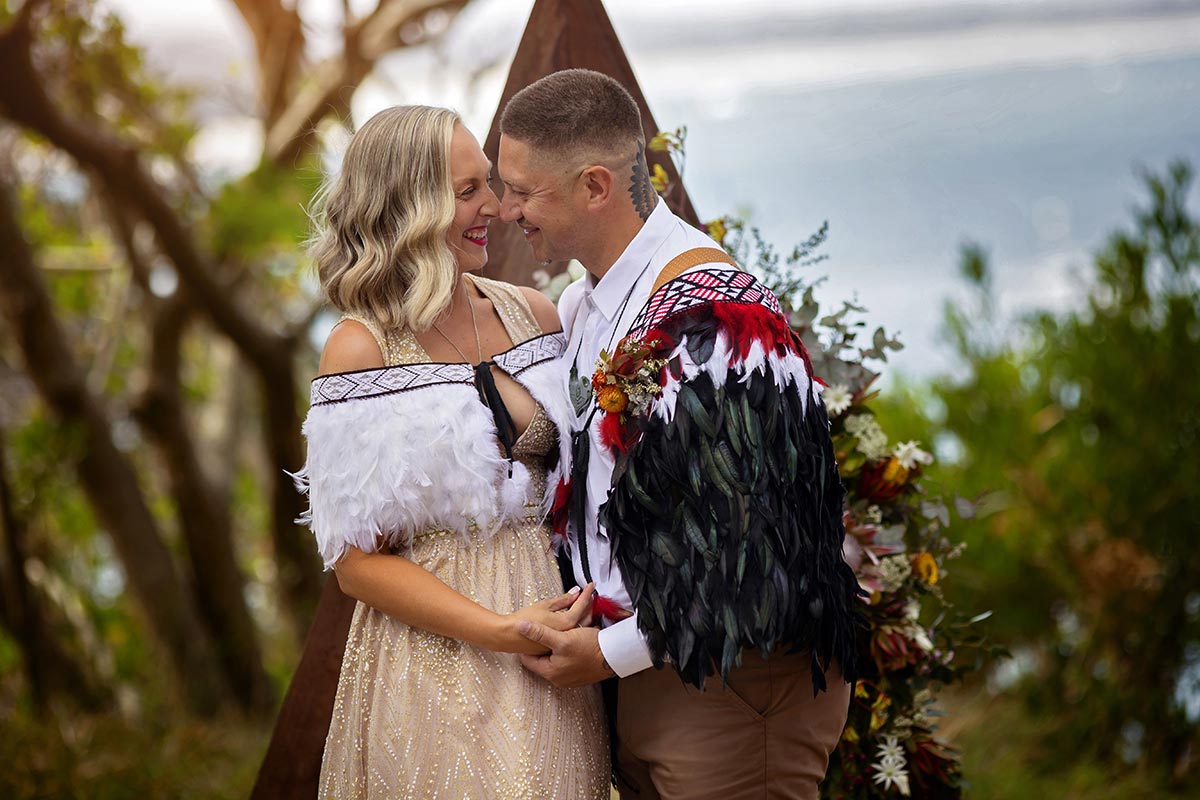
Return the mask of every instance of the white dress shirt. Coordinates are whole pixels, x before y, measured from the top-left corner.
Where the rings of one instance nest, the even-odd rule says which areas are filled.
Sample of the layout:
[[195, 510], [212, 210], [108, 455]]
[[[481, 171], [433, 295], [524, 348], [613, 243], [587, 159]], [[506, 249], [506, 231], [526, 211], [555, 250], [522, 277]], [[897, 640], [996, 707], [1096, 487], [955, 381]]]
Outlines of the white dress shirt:
[[[649, 297], [657, 276], [670, 260], [684, 251], [699, 247], [714, 247], [714, 241], [673, 214], [661, 199], [645, 224], [599, 283], [588, 273], [567, 287], [559, 300], [559, 311], [568, 340], [563, 367], [570, 370], [573, 361], [578, 377], [591, 380], [601, 350], [610, 351], [626, 334]], [[599, 439], [600, 413], [596, 414], [589, 429], [590, 451], [589, 470], [585, 486], [574, 486], [574, 491], [586, 490], [586, 543], [590, 571], [598, 592], [627, 609], [634, 608], [617, 563], [613, 562], [608, 536], [597, 520], [599, 510], [609, 495], [615, 459]], [[598, 642], [608, 665], [622, 678], [652, 666], [649, 649], [637, 626], [636, 615], [601, 629]], [[571, 530], [573, 571], [580, 586], [586, 583], [577, 543], [580, 532]], [[576, 430], [584, 424], [590, 407], [575, 422]]]

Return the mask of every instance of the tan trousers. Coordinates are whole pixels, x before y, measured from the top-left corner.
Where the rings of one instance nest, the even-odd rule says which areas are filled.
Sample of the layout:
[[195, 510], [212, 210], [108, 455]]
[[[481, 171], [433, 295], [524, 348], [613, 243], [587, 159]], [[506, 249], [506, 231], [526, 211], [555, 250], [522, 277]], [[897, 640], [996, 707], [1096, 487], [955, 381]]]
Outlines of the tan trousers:
[[704, 693], [682, 682], [673, 668], [648, 669], [619, 681], [617, 729], [618, 787], [622, 800], [681, 800], [761, 798], [816, 798], [831, 753], [838, 743], [847, 717], [851, 690], [835, 667], [826, 671], [828, 690], [813, 697], [808, 653], [763, 659], [757, 651], [745, 651], [742, 666], [732, 671], [726, 688], [722, 689], [719, 679], [709, 678]]

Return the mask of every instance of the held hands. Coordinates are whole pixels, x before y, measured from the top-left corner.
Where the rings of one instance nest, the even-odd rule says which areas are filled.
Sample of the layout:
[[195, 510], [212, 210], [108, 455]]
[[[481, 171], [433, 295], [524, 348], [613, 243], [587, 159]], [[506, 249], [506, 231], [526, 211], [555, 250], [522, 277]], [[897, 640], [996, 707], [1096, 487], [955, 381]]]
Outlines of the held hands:
[[566, 688], [589, 685], [614, 676], [614, 672], [605, 660], [598, 641], [599, 628], [587, 627], [561, 631], [533, 622], [524, 621], [519, 624], [519, 632], [532, 642], [551, 652], [544, 655], [522, 655], [521, 660], [525, 667], [556, 686]]
[[577, 587], [559, 596], [542, 600], [502, 617], [503, 643], [501, 650], [525, 654], [546, 654], [549, 647], [537, 643], [521, 633], [521, 625], [532, 624], [558, 632], [570, 630], [592, 624], [592, 602], [595, 586], [590, 583], [582, 591]]

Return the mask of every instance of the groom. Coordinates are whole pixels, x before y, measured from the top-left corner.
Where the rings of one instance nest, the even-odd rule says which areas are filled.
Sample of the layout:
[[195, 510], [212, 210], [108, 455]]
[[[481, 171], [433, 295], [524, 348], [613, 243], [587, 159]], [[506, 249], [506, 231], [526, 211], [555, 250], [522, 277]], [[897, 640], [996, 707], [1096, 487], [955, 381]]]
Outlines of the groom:
[[[857, 642], [856, 579], [842, 558], [842, 492], [825, 413], [804, 348], [790, 330], [775, 298], [703, 234], [675, 216], [651, 186], [638, 107], [620, 83], [597, 72], [569, 70], [549, 75], [516, 94], [502, 112], [498, 172], [504, 184], [501, 218], [518, 224], [538, 261], [579, 259], [588, 274], [567, 288], [560, 301], [576, 418], [572, 464], [558, 496], [571, 499], [560, 515], [577, 582], [596, 582], [602, 625], [561, 633], [533, 624], [524, 635], [551, 648], [549, 656], [525, 658], [525, 666], [560, 687], [620, 678], [616, 718], [618, 787], [625, 798], [814, 797], [847, 716]], [[604, 369], [596, 370], [602, 351], [610, 356]]]

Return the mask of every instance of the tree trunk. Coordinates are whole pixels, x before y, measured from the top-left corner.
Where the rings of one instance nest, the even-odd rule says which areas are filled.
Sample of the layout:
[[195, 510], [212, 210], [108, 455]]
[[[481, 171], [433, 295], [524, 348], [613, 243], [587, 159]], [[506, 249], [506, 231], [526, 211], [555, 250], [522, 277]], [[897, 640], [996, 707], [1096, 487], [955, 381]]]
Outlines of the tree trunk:
[[110, 421], [98, 400], [88, 390], [71, 351], [16, 217], [16, 206], [8, 186], [0, 184], [0, 266], [5, 272], [0, 284], [0, 302], [26, 361], [26, 368], [45, 401], [65, 423], [80, 427], [85, 442], [75, 467], [89, 501], [114, 544], [130, 586], [157, 637], [165, 649], [193, 710], [210, 713], [216, 710], [221, 694], [209, 641], [142, 494], [133, 467], [112, 441]]
[[180, 344], [190, 317], [182, 303], [168, 301], [156, 309], [152, 329], [151, 380], [137, 417], [151, 435], [164, 458], [172, 496], [194, 573], [194, 591], [200, 612], [215, 643], [224, 673], [240, 708], [261, 715], [273, 709], [273, 691], [262, 662], [258, 633], [244, 598], [245, 583], [236, 561], [232, 540], [232, 520], [228, 498], [221, 498], [202, 468], [186, 418], [180, 383]]
[[321, 592], [321, 566], [310, 533], [295, 522], [304, 510], [305, 503], [290, 477], [283, 469], [294, 471], [301, 468], [305, 459], [304, 445], [300, 434], [301, 422], [294, 389], [296, 381], [293, 361], [279, 361], [273, 376], [262, 380], [259, 387], [262, 393], [264, 436], [267, 446], [268, 464], [275, 468], [269, 478], [271, 489], [273, 547], [279, 558], [279, 583], [290, 606], [299, 641], [303, 641], [312, 621]]

